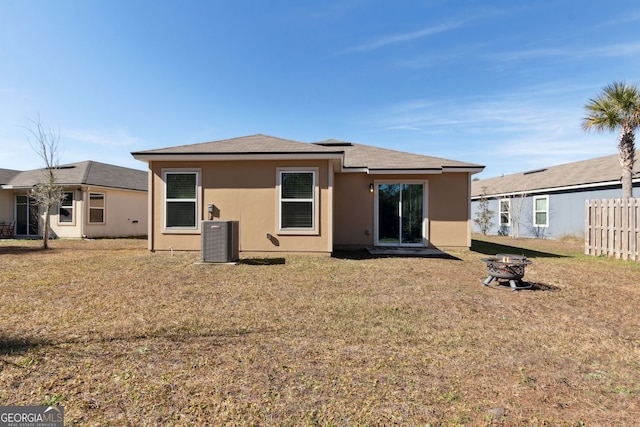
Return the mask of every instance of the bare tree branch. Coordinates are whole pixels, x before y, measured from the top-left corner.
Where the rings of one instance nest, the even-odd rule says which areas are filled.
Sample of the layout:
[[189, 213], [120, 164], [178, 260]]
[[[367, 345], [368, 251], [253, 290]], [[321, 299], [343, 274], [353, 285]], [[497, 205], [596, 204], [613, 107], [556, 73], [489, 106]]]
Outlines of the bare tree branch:
[[43, 210], [44, 216], [43, 243], [43, 248], [48, 250], [48, 243], [50, 235], [50, 222], [51, 210], [62, 202], [65, 196], [62, 187], [56, 184], [56, 172], [59, 166], [59, 157], [60, 153], [59, 142], [59, 131], [55, 131], [49, 128], [44, 127], [38, 115], [35, 119], [28, 119], [28, 124], [24, 127], [28, 132], [29, 143], [36, 154], [44, 161], [43, 178], [31, 191], [30, 196], [34, 198], [39, 207]]

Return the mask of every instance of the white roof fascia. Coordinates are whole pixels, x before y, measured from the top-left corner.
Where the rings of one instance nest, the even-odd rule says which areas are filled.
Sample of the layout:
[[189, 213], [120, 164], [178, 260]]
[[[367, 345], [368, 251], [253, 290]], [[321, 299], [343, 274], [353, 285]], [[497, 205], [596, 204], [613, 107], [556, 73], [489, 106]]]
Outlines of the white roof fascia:
[[321, 159], [342, 159], [342, 154], [336, 153], [271, 153], [239, 154], [235, 153], [229, 154], [209, 154], [189, 153], [181, 154], [138, 153], [132, 154], [135, 159], [143, 161], [154, 161], [158, 160], [165, 161], [227, 161], [250, 160], [298, 160]]
[[392, 175], [398, 174], [413, 175], [436, 174], [442, 174], [442, 169], [367, 169], [367, 173], [371, 175]]
[[21, 186], [16, 186], [8, 184], [4, 185], [0, 185], [0, 189], [1, 188], [4, 190], [20, 190], [31, 189], [37, 184]]
[[364, 167], [344, 167], [342, 164], [340, 172], [343, 173], [367, 173], [368, 175], [369, 171], [368, 168]]
[[443, 172], [466, 172], [471, 173], [473, 174], [482, 172], [484, 169], [484, 167], [443, 167]]

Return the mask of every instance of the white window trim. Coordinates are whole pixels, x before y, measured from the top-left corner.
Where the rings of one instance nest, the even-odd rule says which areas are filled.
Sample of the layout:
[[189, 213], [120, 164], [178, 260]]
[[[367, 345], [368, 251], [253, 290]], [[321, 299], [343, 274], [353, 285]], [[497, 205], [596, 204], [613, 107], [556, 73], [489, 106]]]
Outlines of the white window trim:
[[[533, 221], [534, 227], [549, 227], [549, 197], [550, 196], [547, 195], [543, 196], [534, 196], [533, 199]], [[546, 216], [546, 224], [538, 224], [536, 223], [537, 219], [537, 215], [535, 215], [539, 212], [543, 212], [543, 211], [538, 211], [536, 208], [536, 201], [540, 199], [545, 199], [546, 201], [546, 207], [545, 212]]]
[[[511, 199], [507, 198], [502, 198], [504, 199], [498, 199], [499, 207], [498, 205], [499, 217], [499, 226], [510, 226], [511, 224]], [[507, 217], [508, 219], [507, 223], [502, 223], [502, 213], [503, 215], [502, 206], [502, 202], [507, 202], [508, 209], [507, 213]]]
[[[277, 222], [276, 227], [278, 235], [319, 235], [319, 186], [318, 182], [319, 168], [315, 167], [281, 167], [276, 169], [276, 189], [278, 202], [276, 207], [277, 211]], [[294, 172], [305, 173], [312, 173], [313, 177], [313, 199], [307, 201], [312, 201], [312, 227], [308, 228], [281, 228], [282, 220], [282, 202], [283, 202], [281, 189], [282, 173], [296, 173]]]
[[[87, 212], [87, 220], [88, 224], [95, 225], [106, 224], [106, 193], [102, 192], [94, 191], [90, 191], [88, 195]], [[103, 206], [99, 208], [97, 207], [91, 207], [91, 195], [93, 194], [102, 195], [103, 199]], [[91, 221], [91, 209], [102, 209], [103, 214], [102, 215], [102, 222], [97, 222]]]
[[[201, 182], [201, 168], [163, 168], [161, 172], [163, 184], [162, 203], [163, 220], [162, 225], [163, 233], [168, 234], [196, 234], [200, 233], [200, 217], [201, 195], [202, 191]], [[166, 207], [169, 200], [167, 200], [167, 174], [177, 174], [192, 173], [196, 175], [196, 196], [195, 200], [191, 199], [179, 199], [185, 201], [195, 201], [195, 227], [167, 227], [167, 211]]]
[[71, 212], [71, 221], [67, 222], [61, 221], [60, 218], [61, 218], [60, 211], [63, 208], [62, 203], [58, 206], [57, 224], [61, 226], [75, 226], [76, 221], [75, 217], [76, 201], [76, 195], [75, 191], [62, 191], [66, 194], [68, 193], [72, 194], [72, 202], [70, 207], [64, 207], [65, 209], [69, 209]]

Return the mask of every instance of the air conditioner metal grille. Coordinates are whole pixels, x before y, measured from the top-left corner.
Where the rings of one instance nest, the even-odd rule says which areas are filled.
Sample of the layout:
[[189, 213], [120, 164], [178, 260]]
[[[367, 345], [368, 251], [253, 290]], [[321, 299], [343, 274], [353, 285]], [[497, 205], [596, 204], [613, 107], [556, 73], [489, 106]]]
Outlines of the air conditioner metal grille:
[[202, 262], [233, 262], [239, 259], [239, 221], [218, 221], [202, 221], [201, 226], [202, 233], [201, 236], [201, 258]]

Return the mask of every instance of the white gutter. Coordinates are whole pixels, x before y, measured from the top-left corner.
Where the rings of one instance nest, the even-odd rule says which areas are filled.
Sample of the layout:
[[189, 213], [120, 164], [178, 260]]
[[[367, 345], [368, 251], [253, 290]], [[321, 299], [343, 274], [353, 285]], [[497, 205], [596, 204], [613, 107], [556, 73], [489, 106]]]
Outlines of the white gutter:
[[416, 169], [381, 169], [362, 167], [356, 167], [352, 168], [343, 166], [340, 171], [343, 173], [364, 173], [372, 175], [389, 175], [393, 174], [400, 175], [413, 175], [436, 174], [449, 173], [453, 172], [470, 173], [472, 174], [482, 172], [485, 167], [461, 167], [459, 168], [451, 167]]
[[403, 174], [407, 175], [412, 174], [410, 175], [418, 174], [422, 175], [427, 174], [442, 174], [443, 170], [440, 168], [436, 169], [368, 169], [366, 173], [373, 175], [380, 175]]
[[83, 239], [87, 238], [86, 234], [85, 233], [85, 224], [86, 212], [88, 209], [87, 203], [87, 199], [86, 195], [87, 195], [89, 188], [85, 186], [81, 186], [80, 188], [82, 196], [81, 211], [80, 215], [81, 227], [81, 238]]
[[151, 153], [131, 153], [135, 159], [143, 161], [226, 161], [249, 160], [298, 160], [321, 159], [343, 159], [343, 153], [268, 153], [246, 154], [231, 153], [227, 154], [189, 153], [182, 154], [176, 153], [167, 154]]
[[476, 167], [443, 167], [443, 172], [467, 172], [473, 174], [482, 172], [486, 168], [483, 166], [480, 166]]

